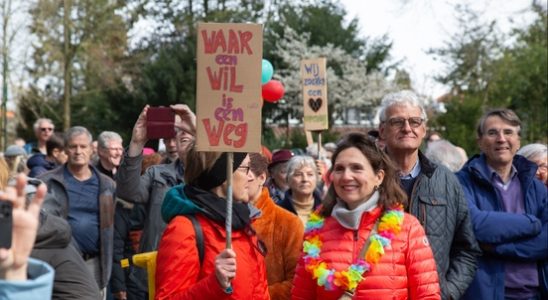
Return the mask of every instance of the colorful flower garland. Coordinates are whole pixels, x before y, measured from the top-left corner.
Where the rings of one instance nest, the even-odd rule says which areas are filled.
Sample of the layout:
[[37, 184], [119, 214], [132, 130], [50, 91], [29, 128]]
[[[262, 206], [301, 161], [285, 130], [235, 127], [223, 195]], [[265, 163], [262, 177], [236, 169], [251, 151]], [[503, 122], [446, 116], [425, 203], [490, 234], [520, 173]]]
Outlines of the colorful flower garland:
[[323, 286], [327, 290], [333, 290], [338, 287], [346, 291], [354, 290], [364, 277], [363, 274], [371, 270], [372, 265], [377, 263], [385, 252], [384, 249], [390, 246], [392, 239], [400, 232], [404, 214], [402, 204], [388, 210], [382, 216], [378, 225], [377, 232], [369, 237], [370, 243], [364, 258], [358, 257], [356, 262], [349, 266], [347, 270], [338, 271], [329, 267], [320, 255], [321, 251], [322, 243], [320, 235], [320, 231], [324, 224], [325, 218], [321, 216], [316, 212], [312, 213], [306, 225], [303, 247], [305, 253], [304, 260], [306, 268], [317, 282], [318, 286]]

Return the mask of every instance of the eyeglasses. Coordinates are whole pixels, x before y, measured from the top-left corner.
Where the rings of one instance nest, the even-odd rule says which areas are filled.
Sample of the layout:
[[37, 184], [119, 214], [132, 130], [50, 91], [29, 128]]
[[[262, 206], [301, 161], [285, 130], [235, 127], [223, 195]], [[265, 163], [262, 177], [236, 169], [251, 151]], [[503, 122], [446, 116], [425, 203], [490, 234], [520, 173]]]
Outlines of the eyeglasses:
[[40, 129], [42, 132], [49, 131], [53, 131], [53, 128], [40, 128]]
[[423, 118], [419, 117], [415, 117], [407, 118], [409, 119], [399, 117], [395, 117], [390, 119], [386, 121], [391, 127], [396, 128], [403, 128], [405, 125], [406, 121], [408, 122], [410, 127], [413, 128], [417, 128], [423, 124], [424, 120]]
[[117, 152], [123, 152], [124, 149], [121, 147], [111, 147], [106, 149], [110, 150], [108, 151]]
[[238, 169], [240, 169], [245, 170], [245, 174], [248, 175], [250, 170], [250, 166], [249, 165], [247, 166], [239, 166]]

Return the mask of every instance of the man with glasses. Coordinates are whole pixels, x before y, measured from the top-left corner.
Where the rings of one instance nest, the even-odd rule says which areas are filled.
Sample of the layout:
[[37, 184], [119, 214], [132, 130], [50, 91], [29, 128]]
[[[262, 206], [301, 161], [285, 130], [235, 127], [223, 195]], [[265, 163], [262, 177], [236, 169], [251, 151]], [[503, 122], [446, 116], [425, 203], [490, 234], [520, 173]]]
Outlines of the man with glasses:
[[26, 152], [30, 155], [31, 154], [41, 153], [45, 155], [47, 154], [46, 147], [46, 143], [48, 139], [52, 136], [55, 128], [53, 123], [50, 119], [44, 118], [40, 118], [34, 123], [33, 127], [36, 138], [36, 142], [27, 143], [24, 148]]
[[104, 131], [98, 136], [97, 141], [97, 151], [99, 159], [96, 165], [97, 169], [102, 173], [113, 179], [120, 164], [123, 154], [124, 149], [122, 145], [123, 141], [121, 137], [118, 133], [110, 131]]
[[419, 149], [426, 133], [426, 112], [420, 103], [417, 95], [409, 90], [386, 95], [383, 99], [380, 111], [380, 120], [379, 133], [385, 144], [385, 150], [394, 163], [399, 171], [401, 185], [408, 195], [407, 211], [416, 216], [424, 228], [434, 255], [436, 262], [440, 285], [442, 292], [442, 299], [459, 299], [462, 295], [472, 280], [476, 269], [476, 257], [481, 253], [474, 236], [467, 205], [462, 189], [455, 175], [446, 168], [432, 163], [423, 155]]
[[531, 300], [548, 299], [548, 211], [546, 186], [534, 177], [538, 166], [516, 153], [520, 147], [521, 121], [513, 111], [508, 109], [494, 109], [481, 116], [477, 129], [477, 139], [481, 154], [473, 156], [457, 174], [467, 198], [476, 237], [484, 253], [479, 259], [479, 269], [463, 299], [520, 299]]

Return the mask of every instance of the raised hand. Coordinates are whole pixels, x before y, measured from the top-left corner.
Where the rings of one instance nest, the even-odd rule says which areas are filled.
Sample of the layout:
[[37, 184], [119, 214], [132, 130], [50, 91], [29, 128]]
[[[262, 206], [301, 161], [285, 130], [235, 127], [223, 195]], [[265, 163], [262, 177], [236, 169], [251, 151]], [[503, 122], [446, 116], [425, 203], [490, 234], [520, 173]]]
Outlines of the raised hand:
[[196, 116], [188, 106], [184, 104], [177, 104], [169, 106], [174, 110], [176, 115], [180, 118], [180, 121], [175, 123], [175, 127], [188, 133], [194, 136], [196, 131]]
[[147, 120], [146, 116], [149, 105], [146, 105], [143, 109], [138, 118], [134, 126], [130, 143], [128, 150], [128, 155], [132, 157], [139, 155], [142, 151], [145, 145], [148, 140], [147, 135]]
[[47, 189], [45, 184], [40, 184], [33, 198], [27, 207], [25, 207], [25, 188], [27, 180], [25, 175], [21, 174], [16, 177], [16, 187], [8, 187], [0, 193], [0, 200], [11, 202], [13, 206], [12, 217], [13, 222], [12, 235], [12, 245], [10, 249], [0, 248], [0, 279], [13, 280], [27, 280], [27, 272], [28, 258], [33, 248], [39, 223], [39, 213], [46, 194]]

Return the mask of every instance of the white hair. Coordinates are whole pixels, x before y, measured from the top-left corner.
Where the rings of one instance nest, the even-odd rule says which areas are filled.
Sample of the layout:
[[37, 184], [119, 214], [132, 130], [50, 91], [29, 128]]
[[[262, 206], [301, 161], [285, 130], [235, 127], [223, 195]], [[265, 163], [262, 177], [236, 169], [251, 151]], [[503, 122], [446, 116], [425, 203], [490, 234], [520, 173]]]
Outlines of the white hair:
[[543, 158], [547, 156], [547, 145], [538, 143], [532, 143], [534, 144], [529, 144], [520, 148], [517, 152], [518, 155], [521, 155], [530, 160], [534, 160], [538, 158]]
[[459, 171], [462, 167], [465, 164], [466, 160], [463, 156], [458, 148], [447, 140], [440, 139], [435, 141], [429, 142], [424, 154], [431, 161], [439, 165], [443, 165], [453, 172]]
[[421, 111], [421, 117], [426, 123], [427, 119], [427, 115], [425, 110], [423, 106], [419, 100], [419, 96], [411, 90], [404, 90], [388, 94], [383, 97], [379, 111], [379, 120], [382, 122], [386, 121], [387, 118], [386, 113], [389, 107], [397, 105], [408, 105], [414, 107], [418, 107]]

